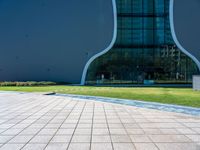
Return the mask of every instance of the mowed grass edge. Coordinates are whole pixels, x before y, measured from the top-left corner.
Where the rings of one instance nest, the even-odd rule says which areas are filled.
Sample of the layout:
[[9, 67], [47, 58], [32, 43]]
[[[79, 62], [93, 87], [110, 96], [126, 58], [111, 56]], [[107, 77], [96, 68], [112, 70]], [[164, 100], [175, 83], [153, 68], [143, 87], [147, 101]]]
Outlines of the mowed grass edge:
[[116, 98], [128, 99], [133, 100], [137, 100], [153, 102], [158, 102], [168, 104], [174, 104], [179, 105], [196, 107], [200, 108], [200, 91], [194, 91], [190, 88], [175, 88], [147, 87], [143, 88], [143, 87], [106, 87], [84, 86], [44, 86], [24, 87], [13, 86], [3, 87], [4, 86], [0, 87], [0, 91], [11, 91], [32, 92], [53, 92], [67, 94], [87, 95], [94, 96], [98, 96]]

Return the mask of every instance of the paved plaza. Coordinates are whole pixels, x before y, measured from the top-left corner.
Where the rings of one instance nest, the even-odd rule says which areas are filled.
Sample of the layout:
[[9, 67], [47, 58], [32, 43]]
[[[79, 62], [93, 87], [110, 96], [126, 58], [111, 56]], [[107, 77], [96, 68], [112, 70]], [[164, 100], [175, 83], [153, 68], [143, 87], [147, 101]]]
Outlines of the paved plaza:
[[86, 101], [75, 98], [71, 98], [27, 93], [26, 94], [3, 92], [5, 93], [0, 93], [0, 150], [16, 150], [20, 149], [25, 150], [105, 150], [200, 150], [200, 118], [183, 114], [161, 111], [150, 109], [139, 108], [131, 106], [91, 101]]

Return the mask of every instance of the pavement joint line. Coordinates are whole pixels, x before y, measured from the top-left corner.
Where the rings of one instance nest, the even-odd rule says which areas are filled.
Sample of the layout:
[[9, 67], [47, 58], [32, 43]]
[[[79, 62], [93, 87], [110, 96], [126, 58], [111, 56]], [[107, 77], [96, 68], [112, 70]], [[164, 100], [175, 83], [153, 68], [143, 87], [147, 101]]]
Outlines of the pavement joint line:
[[[16, 111], [21, 109], [26, 106], [22, 106], [16, 110], [15, 110], [11, 112], [9, 114], [6, 114], [8, 115], [11, 114]], [[0, 124], [1, 125], [1, 124], [5, 124], [7, 122], [13, 119], [13, 118], [9, 119], [8, 120]], [[18, 115], [17, 115], [18, 116], [26, 112], [23, 112]], [[25, 102], [30, 105], [30, 102]], [[19, 105], [25, 104], [24, 103], [21, 103]], [[30, 108], [30, 110], [33, 109], [34, 107]], [[16, 106], [13, 106], [14, 109]], [[12, 108], [9, 108], [8, 110]], [[38, 105], [36, 106], [35, 107], [37, 107]], [[34, 103], [33, 101], [32, 103]], [[7, 111], [6, 109], [5, 111]], [[0, 113], [2, 113], [1, 111]], [[14, 118], [15, 118], [16, 116]], [[39, 104], [40, 105], [40, 104]], [[5, 115], [6, 116], [6, 115]]]
[[80, 120], [80, 119], [82, 115], [83, 110], [84, 111], [86, 104], [86, 102], [84, 102], [84, 105], [81, 111], [80, 115], [78, 119], [78, 122], [77, 122], [71, 137], [69, 143], [67, 147], [67, 150], [68, 150], [70, 145], [72, 141], [72, 139], [74, 135], [74, 133], [75, 133]]
[[[33, 107], [32, 107], [24, 112], [23, 112], [14, 117], [14, 118], [9, 119], [1, 124], [4, 124], [9, 121], [15, 118], [16, 117], [22, 115], [23, 113], [26, 113], [26, 111], [34, 109], [34, 108], [37, 108], [37, 106], [41, 105], [42, 104], [46, 102], [41, 103]], [[20, 123], [21, 121], [17, 122], [16, 124]], [[28, 117], [30, 117], [32, 114], [29, 116]], [[13, 113], [14, 111], [10, 113]], [[19, 109], [21, 109], [20, 107]], [[26, 118], [24, 119], [25, 120]], [[53, 103], [53, 102], [52, 102]], [[29, 105], [30, 105], [30, 104]], [[25, 107], [25, 106], [24, 106]], [[16, 111], [16, 110], [15, 110]], [[34, 113], [33, 114], [34, 114]], [[22, 121], [23, 121], [23, 120]]]
[[[4, 131], [1, 133], [1, 134], [5, 132], [13, 127], [23, 121], [32, 116], [36, 113], [40, 111], [46, 107], [48, 106], [44, 106], [44, 107], [38, 110], [25, 118], [16, 123], [12, 126], [8, 128]], [[40, 105], [42, 105], [40, 104], [38, 105], [37, 105], [31, 108], [30, 110]], [[23, 113], [21, 113], [18, 115], [16, 116], [20, 116], [22, 114], [27, 112], [23, 112]], [[51, 104], [55, 102], [50, 103], [52, 102], [48, 102]], [[20, 134], [23, 130], [20, 132], [19, 132]], [[28, 111], [28, 110], [27, 109], [27, 111]], [[32, 123], [31, 122], [31, 124], [32, 124]], [[18, 134], [17, 133], [17, 135], [18, 135]], [[15, 137], [15, 136], [14, 135], [14, 137]]]
[[[24, 104], [24, 103], [30, 103], [30, 102], [26, 102], [31, 99], [37, 101], [37, 100], [35, 100], [34, 98], [27, 98], [27, 97], [24, 97], [24, 100], [26, 100], [25, 102], [20, 102], [20, 103], [19, 102], [16, 102], [16, 103], [12, 104], [12, 106], [10, 106], [12, 108], [12, 107], [15, 108], [17, 104], [17, 106], [19, 105], [20, 106], [21, 104]], [[6, 109], [2, 111], [10, 110], [11, 109], [6, 107]], [[24, 107], [24, 106], [21, 106], [21, 107]], [[0, 113], [3, 112], [1, 111]], [[13, 106], [14, 105], [14, 106]]]
[[[73, 101], [69, 101], [66, 105], [64, 105], [62, 109], [55, 114], [41, 129], [40, 127], [40, 130], [27, 142], [20, 150], [22, 149], [34, 138], [40, 131], [46, 127], [46, 125], [48, 125], [50, 121], [51, 121], [56, 117], [58, 113], [64, 109], [65, 107], [66, 106], [72, 102]], [[43, 117], [43, 116], [53, 109], [55, 109], [53, 108], [60, 105], [59, 101], [57, 105], [56, 105], [51, 109], [44, 114], [39, 118], [36, 120], [36, 121]]]
[[[160, 150], [160, 149], [155, 142], [154, 143], [148, 134], [147, 136], [155, 147], [159, 150]], [[130, 113], [130, 112], [125, 109], [125, 110], [131, 117], [131, 118], [135, 120], [133, 117]], [[138, 125], [139, 127], [145, 134], [146, 136], [146, 134], [144, 130], [140, 125]], [[141, 112], [140, 114], [145, 118], [146, 118]], [[159, 133], [158, 135], [160, 135]], [[134, 145], [135, 147], [135, 144]]]
[[[114, 110], [117, 116], [117, 115], [123, 127], [123, 128], [125, 131], [127, 135], [130, 138], [131, 142], [135, 149], [137, 149], [132, 141], [130, 135], [128, 133], [124, 125], [124, 123], [122, 122], [121, 117], [119, 116], [118, 111], [117, 112], [115, 106], [113, 106]], [[124, 110], [124, 107], [123, 107], [123, 110]], [[129, 113], [128, 113], [129, 114]], [[130, 115], [129, 116], [130, 116]]]
[[[7, 104], [12, 106], [6, 111], [0, 111], [0, 122], [6, 121], [6, 124], [1, 126], [0, 133], [4, 132], [6, 134], [0, 136], [2, 145], [0, 143], [1, 148], [10, 148], [13, 146], [19, 146], [23, 149], [29, 147], [34, 149], [34, 145], [41, 144], [44, 146], [40, 148], [55, 148], [50, 146], [59, 146], [59, 144], [65, 144], [63, 148], [68, 149], [76, 147], [92, 149], [92, 148], [96, 147], [101, 149], [101, 144], [105, 143], [108, 148], [112, 150], [125, 147], [133, 149], [143, 147], [148, 149], [149, 148], [161, 149], [164, 147], [173, 149], [178, 146], [182, 147], [182, 149], [189, 149], [199, 145], [200, 131], [200, 119], [199, 117], [184, 115], [173, 113], [169, 113], [162, 111], [158, 111], [147, 109], [139, 109], [133, 106], [128, 106], [116, 104], [110, 104], [105, 102], [87, 101], [79, 101], [78, 99], [64, 98], [59, 98], [47, 96], [39, 96], [35, 95], [26, 95], [27, 97], [34, 97], [35, 100], [31, 99], [28, 100], [17, 95], [10, 99], [5, 96], [2, 100], [3, 107], [0, 106], [0, 110], [5, 110]], [[24, 106], [16, 105], [17, 104], [12, 105], [12, 101], [30, 101], [30, 103], [19, 103]], [[62, 137], [60, 139], [56, 137], [56, 141], [51, 140], [58, 135]], [[40, 103], [40, 107], [36, 108], [34, 103]], [[12, 121], [7, 121], [12, 119], [15, 115], [20, 117], [18, 117]], [[98, 131], [98, 129], [103, 129], [102, 131]], [[83, 143], [85, 147], [81, 147]], [[11, 114], [10, 115], [6, 117], [7, 114]], [[35, 108], [32, 111], [31, 108]], [[7, 133], [6, 130], [10, 130]], [[98, 141], [95, 141], [96, 137]]]
[[[177, 121], [179, 123], [184, 126], [184, 127], [193, 131], [197, 134], [199, 134], [197, 132], [190, 127], [187, 127], [183, 122]], [[176, 128], [175, 130], [177, 130], [179, 132]], [[184, 135], [183, 132], [182, 134]], [[188, 135], [190, 135], [189, 133]], [[192, 133], [191, 135], [193, 135]], [[180, 129], [180, 128], [179, 127], [179, 129]], [[187, 137], [187, 136], [186, 135], [186, 137]]]
[[[70, 111], [68, 115], [67, 116], [60, 125], [59, 127], [53, 135], [52, 137], [44, 148], [45, 150], [46, 148], [54, 137], [57, 133], [58, 131], [64, 123], [68, 118], [73, 111], [76, 106], [77, 106], [78, 102], [76, 102], [76, 103]], [[71, 102], [73, 102], [72, 99]], [[66, 107], [68, 104], [65, 106]], [[62, 108], [62, 110], [63, 110], [63, 109]]]
[[95, 104], [93, 103], [92, 102], [93, 106], [93, 110], [92, 117], [92, 121], [91, 132], [90, 136], [91, 134], [90, 141], [90, 145], [89, 149], [91, 150], [92, 146], [92, 141], [93, 135], [92, 137], [93, 133], [93, 128], [94, 118]]
[[[14, 136], [6, 142], [4, 144], [1, 145], [1, 147], [6, 144], [20, 134], [22, 132], [26, 129], [31, 126], [33, 123], [39, 120], [41, 118], [44, 116], [43, 115], [37, 119], [25, 128], [23, 130]], [[54, 109], [55, 106], [59, 105], [59, 103], [58, 102], [52, 101], [52, 103], [50, 101], [49, 106], [50, 104], [54, 104], [54, 103], [56, 104], [55, 106], [52, 106], [52, 108], [48, 111], [45, 114], [49, 112], [51, 109]], [[44, 107], [39, 110], [33, 114], [31, 115], [37, 114], [35, 114], [42, 110], [42, 109], [44, 109], [44, 108], [48, 107], [48, 105], [43, 107]], [[22, 147], [23, 148], [24, 146]], [[58, 103], [58, 104], [57, 103]], [[32, 139], [32, 138], [31, 138]], [[28, 143], [28, 142], [27, 142]]]
[[113, 142], [111, 136], [110, 129], [107, 118], [107, 114], [105, 110], [105, 104], [101, 104], [103, 105], [103, 108], [105, 116], [107, 126], [109, 134], [109, 136], [111, 143], [112, 149], [114, 150]]

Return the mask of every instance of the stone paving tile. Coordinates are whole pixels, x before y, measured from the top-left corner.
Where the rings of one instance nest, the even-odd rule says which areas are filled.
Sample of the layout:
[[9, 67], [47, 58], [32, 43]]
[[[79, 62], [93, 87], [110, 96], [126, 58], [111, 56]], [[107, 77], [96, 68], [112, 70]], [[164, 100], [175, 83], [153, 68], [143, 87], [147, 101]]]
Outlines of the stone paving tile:
[[144, 133], [148, 135], [159, 134], [163, 134], [163, 131], [162, 133], [160, 129], [143, 129]]
[[76, 129], [74, 135], [91, 135], [91, 129]]
[[77, 127], [77, 128], [84, 129], [91, 129], [92, 125], [91, 123], [89, 124], [83, 124], [79, 123]]
[[[100, 124], [106, 123], [106, 120], [104, 119], [97, 119], [92, 122], [96, 124], [102, 123]], [[91, 123], [91, 122], [90, 121], [90, 123]]]
[[122, 128], [120, 129], [116, 129], [110, 128], [110, 134], [113, 135], [126, 135], [127, 134], [126, 130]]
[[144, 131], [141, 129], [126, 129], [127, 133], [130, 135], [139, 135], [144, 134]]
[[182, 134], [196, 134], [196, 132], [191, 129], [187, 128], [177, 128], [176, 130]]
[[74, 131], [74, 129], [70, 129], [64, 128], [66, 129], [59, 129], [56, 134], [59, 135], [72, 135]]
[[0, 144], [3, 144], [10, 140], [10, 139], [14, 137], [12, 136], [4, 136], [0, 135]]
[[198, 128], [192, 128], [192, 130], [199, 134], [200, 134], [200, 127]]
[[130, 137], [126, 135], [112, 135], [111, 138], [113, 143], [130, 143], [131, 141]]
[[35, 135], [39, 130], [40, 132], [40, 128], [27, 128], [20, 133], [18, 134], [23, 135]]
[[191, 140], [187, 137], [183, 135], [149, 135], [149, 136], [153, 142], [191, 142]]
[[136, 143], [140, 142], [143, 143], [147, 143], [152, 142], [147, 135], [130, 135], [130, 137], [132, 141], [132, 142]]
[[124, 124], [123, 124], [126, 129], [138, 129], [140, 127], [135, 123], [130, 123], [132, 124], [127, 123], [129, 124], [126, 123]]
[[43, 150], [46, 146], [48, 144], [39, 144], [33, 143], [35, 144], [28, 144], [23, 147], [22, 150]]
[[104, 124], [93, 124], [93, 128], [95, 129], [106, 128], [108, 127], [106, 123], [102, 123]]
[[82, 135], [78, 136], [80, 135], [77, 135], [73, 136], [73, 137], [71, 142], [78, 143], [89, 143], [91, 138], [91, 136], [86, 135]]
[[185, 128], [183, 127], [185, 126], [180, 123], [153, 123], [149, 122], [147, 123], [139, 123], [140, 127], [143, 128]]
[[108, 124], [109, 128], [116, 129], [124, 128], [123, 124], [121, 123], [117, 123], [119, 124]]
[[11, 150], [19, 149], [26, 150], [60, 149], [79, 150], [140, 150], [200, 150], [200, 118], [182, 114], [161, 111], [116, 104], [79, 100], [75, 98], [60, 97], [29, 93], [25, 94], [11, 93], [0, 93], [0, 149]]
[[6, 129], [0, 129], [0, 133], [4, 132]]
[[93, 129], [92, 133], [94, 134], [92, 135], [109, 135], [109, 130], [106, 128], [100, 129], [102, 128], [98, 129]]
[[[69, 146], [68, 150], [90, 150], [90, 143], [71, 143]], [[103, 149], [102, 148], [102, 150], [103, 150]]]
[[[16, 129], [23, 129], [27, 128], [30, 124], [25, 124], [19, 123], [15, 125], [11, 128]], [[35, 128], [34, 126], [33, 128]]]
[[57, 130], [56, 128], [54, 129], [43, 129], [37, 134], [40, 135], [54, 135]]
[[52, 136], [36, 135], [30, 142], [31, 143], [40, 143], [45, 144], [49, 142], [52, 137]]
[[25, 145], [23, 144], [6, 144], [4, 145], [0, 148], [0, 150], [19, 150]]
[[159, 150], [156, 146], [155, 144], [151, 143], [134, 143], [135, 146], [137, 150]]
[[51, 139], [51, 143], [69, 143], [71, 138], [71, 135], [56, 135]]
[[133, 144], [131, 143], [113, 143], [114, 150], [135, 150], [135, 148]]
[[8, 142], [12, 144], [14, 143], [21, 144], [25, 144], [34, 136], [28, 136], [30, 135], [24, 136], [19, 135], [17, 136], [16, 136]]
[[[62, 124], [60, 128], [63, 129], [63, 128], [66, 129], [75, 129], [75, 128], [77, 124], [71, 124], [67, 123], [69, 124], [63, 123], [65, 124]], [[48, 127], [51, 128], [56, 128], [54, 127], [50, 126], [52, 127]], [[60, 125], [56, 124], [56, 127]], [[49, 126], [51, 125], [50, 123]], [[54, 124], [53, 123], [53, 125], [54, 125]], [[47, 126], [48, 126], [48, 125], [47, 124]]]
[[197, 144], [191, 143], [156, 143], [156, 144], [160, 150], [199, 150], [200, 148]]
[[185, 135], [194, 142], [196, 142], [200, 143], [200, 135]]
[[9, 129], [5, 131], [2, 133], [0, 134], [5, 135], [16, 135], [20, 133], [23, 129], [18, 129], [14, 128], [16, 129]]
[[193, 128], [199, 128], [200, 127], [200, 123], [186, 123], [188, 122], [182, 124], [186, 125], [185, 126]]
[[175, 129], [171, 128], [172, 129], [167, 128], [169, 129], [165, 129], [161, 128], [161, 130], [160, 128], [161, 134], [173, 134], [171, 135], [177, 134], [181, 134], [177, 129], [179, 128]]
[[[37, 128], [41, 129], [46, 125], [44, 124], [39, 124], [33, 123], [35, 124], [30, 124], [32, 125], [28, 128]], [[48, 128], [47, 126], [51, 125], [55, 125], [53, 124], [49, 124], [45, 127]], [[24, 126], [27, 127], [27, 125]], [[55, 126], [52, 127], [55, 128]], [[50, 127], [49, 126], [49, 128], [50, 128]]]
[[111, 143], [111, 139], [110, 136], [106, 135], [102, 135], [96, 136], [98, 135], [93, 135], [92, 138], [92, 143]]
[[91, 150], [112, 150], [113, 148], [112, 149], [112, 144], [110, 143], [92, 143], [91, 146]]
[[46, 150], [66, 150], [68, 146], [68, 144], [66, 143], [50, 143], [50, 145], [49, 143], [45, 149]]

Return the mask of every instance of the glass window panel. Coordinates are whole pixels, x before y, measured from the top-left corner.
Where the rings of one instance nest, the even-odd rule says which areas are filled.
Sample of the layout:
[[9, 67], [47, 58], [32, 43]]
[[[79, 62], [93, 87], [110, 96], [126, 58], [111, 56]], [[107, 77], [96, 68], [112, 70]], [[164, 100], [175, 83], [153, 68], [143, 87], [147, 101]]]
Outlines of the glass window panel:
[[130, 30], [123, 30], [123, 31], [121, 35], [122, 44], [124, 45], [127, 44], [129, 45], [132, 44], [132, 31]]
[[145, 17], [147, 18], [143, 18], [144, 28], [145, 29], [153, 29], [154, 27], [154, 18], [152, 17]]
[[165, 41], [164, 40], [164, 30], [156, 30], [155, 33], [154, 37], [154, 41], [156, 45], [163, 45]]
[[132, 11], [132, 0], [123, 0], [123, 2], [121, 4], [121, 13], [131, 13]]
[[134, 14], [142, 13], [143, 8], [142, 3], [143, 5], [142, 0], [133, 0], [132, 5], [133, 9], [132, 9]]
[[154, 28], [157, 29], [164, 29], [165, 25], [164, 22], [164, 18], [160, 17], [159, 17], [155, 19], [155, 23]]
[[133, 30], [132, 34], [133, 38], [133, 44], [140, 45], [144, 44], [143, 43], [143, 30]]
[[129, 29], [133, 28], [132, 27], [132, 19], [129, 17], [124, 17], [122, 21], [122, 28]]
[[165, 11], [164, 6], [164, 0], [154, 0], [155, 6], [155, 13], [158, 14], [164, 13], [164, 9]]
[[143, 10], [145, 14], [152, 14], [154, 11], [154, 0], [143, 0], [143, 9], [145, 10]]
[[138, 18], [134, 17], [132, 20], [133, 28], [136, 29], [142, 29], [143, 27], [143, 18], [140, 18], [136, 17]]
[[145, 30], [143, 31], [144, 33], [144, 44], [146, 45], [150, 45], [154, 44], [154, 30]]

